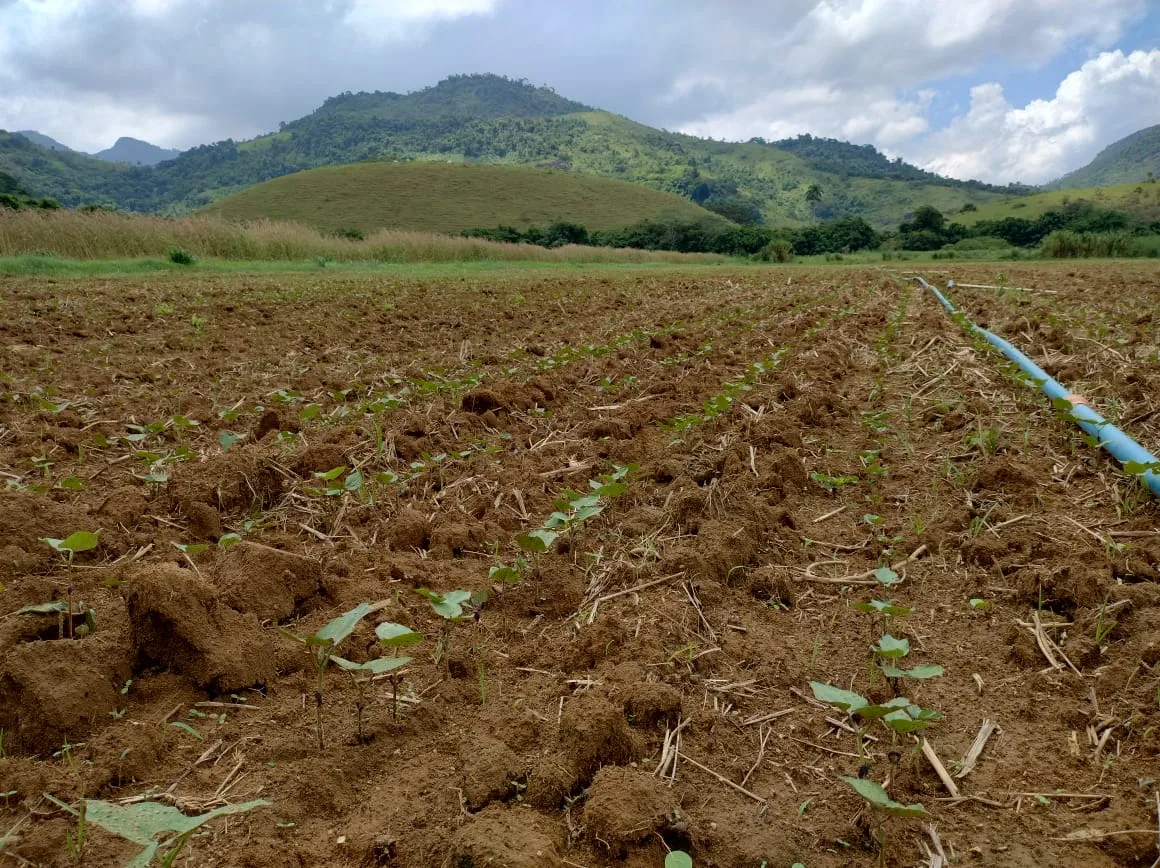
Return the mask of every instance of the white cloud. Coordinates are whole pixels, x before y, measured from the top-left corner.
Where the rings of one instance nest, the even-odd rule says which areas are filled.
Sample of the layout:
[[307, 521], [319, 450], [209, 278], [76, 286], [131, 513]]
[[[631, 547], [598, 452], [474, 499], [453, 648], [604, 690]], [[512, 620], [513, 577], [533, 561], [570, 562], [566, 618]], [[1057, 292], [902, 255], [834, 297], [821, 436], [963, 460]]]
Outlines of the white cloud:
[[1066, 77], [1059, 85], [1053, 98], [1032, 101], [1023, 108], [1012, 107], [1005, 97], [1001, 85], [992, 82], [972, 88], [970, 110], [921, 145], [924, 167], [954, 177], [1000, 182], [1019, 180], [1030, 183], [1043, 183], [1089, 161], [1105, 145], [1139, 129], [1160, 122], [1160, 49], [1125, 54], [1121, 51], [1103, 52]]
[[382, 41], [406, 39], [420, 34], [424, 26], [435, 22], [451, 20], [472, 15], [490, 14], [495, 10], [496, 0], [353, 0], [343, 18], [344, 23], [352, 28], [363, 38]]

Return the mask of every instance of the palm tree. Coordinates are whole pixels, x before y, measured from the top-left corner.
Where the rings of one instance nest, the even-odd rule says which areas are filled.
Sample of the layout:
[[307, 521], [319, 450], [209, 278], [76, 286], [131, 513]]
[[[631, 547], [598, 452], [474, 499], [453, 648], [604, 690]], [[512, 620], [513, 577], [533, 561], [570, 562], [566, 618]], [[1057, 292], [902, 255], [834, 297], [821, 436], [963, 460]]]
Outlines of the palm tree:
[[811, 221], [816, 222], [816, 205], [822, 200], [822, 188], [816, 183], [812, 183], [808, 188], [805, 195], [806, 202], [810, 203], [811, 215]]

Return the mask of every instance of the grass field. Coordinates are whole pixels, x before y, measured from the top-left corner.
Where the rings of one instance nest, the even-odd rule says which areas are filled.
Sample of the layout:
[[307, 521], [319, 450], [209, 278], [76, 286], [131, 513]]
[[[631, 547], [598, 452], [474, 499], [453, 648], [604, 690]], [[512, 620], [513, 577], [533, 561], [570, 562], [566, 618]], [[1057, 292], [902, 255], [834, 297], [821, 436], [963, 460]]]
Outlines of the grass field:
[[590, 230], [618, 229], [643, 220], [689, 220], [725, 223], [724, 219], [685, 199], [640, 185], [593, 176], [520, 167], [434, 162], [369, 162], [302, 172], [261, 183], [223, 199], [202, 210], [232, 220], [265, 219], [296, 222], [329, 232], [349, 228], [368, 233], [385, 228], [456, 234], [467, 229], [508, 225], [524, 228], [564, 221], [582, 224]]
[[[167, 257], [174, 250], [183, 250], [196, 257], [243, 262], [314, 262], [317, 266], [333, 262], [396, 263], [499, 261], [530, 261], [550, 263], [619, 262], [723, 262], [727, 258], [710, 254], [686, 254], [570, 245], [552, 249], [532, 245], [503, 243], [416, 231], [378, 230], [360, 241], [334, 237], [300, 224], [262, 221], [241, 225], [210, 216], [171, 219], [144, 215], [103, 212], [0, 210], [0, 257], [9, 257], [8, 270], [44, 272], [69, 267], [53, 260], [123, 260]], [[149, 265], [140, 263], [133, 267], [149, 271]]]
[[1146, 221], [1160, 220], [1160, 183], [1131, 183], [1097, 188], [1055, 190], [979, 204], [975, 212], [948, 213], [949, 220], [971, 226], [981, 220], [995, 220], [1010, 217], [1018, 217], [1033, 220], [1050, 210], [1058, 210], [1070, 202], [1085, 200], [1101, 208], [1125, 211]]
[[[1025, 387], [890, 262], [867, 268], [511, 267], [473, 272], [182, 273], [95, 279], [5, 278], [3, 288], [4, 401], [0, 402], [0, 726], [0, 850], [16, 864], [124, 865], [142, 848], [98, 828], [108, 804], [180, 807], [187, 815], [261, 799], [251, 812], [212, 822], [190, 838], [176, 864], [265, 865], [276, 852], [290, 864], [419, 868], [434, 865], [662, 866], [669, 848], [689, 851], [698, 865], [839, 867], [879, 865], [878, 822], [848, 780], [884, 783], [891, 798], [928, 816], [886, 818], [885, 865], [926, 864], [932, 824], [944, 849], [986, 865], [1148, 866], [1155, 859], [1160, 536], [1156, 503], [1035, 390]], [[1137, 263], [927, 263], [927, 278], [1037, 290], [953, 290], [964, 313], [1004, 335], [1153, 451], [1160, 449], [1160, 350], [1150, 312], [1160, 288], [1155, 268]], [[299, 641], [353, 611], [322, 676]], [[69, 851], [79, 821], [55, 803], [88, 805], [82, 854]], [[985, 720], [999, 724], [972, 767], [962, 763]], [[953, 775], [953, 798], [918, 745], [919, 736]], [[856, 702], [896, 703], [890, 717], [847, 714]], [[82, 530], [75, 562], [51, 548]]]

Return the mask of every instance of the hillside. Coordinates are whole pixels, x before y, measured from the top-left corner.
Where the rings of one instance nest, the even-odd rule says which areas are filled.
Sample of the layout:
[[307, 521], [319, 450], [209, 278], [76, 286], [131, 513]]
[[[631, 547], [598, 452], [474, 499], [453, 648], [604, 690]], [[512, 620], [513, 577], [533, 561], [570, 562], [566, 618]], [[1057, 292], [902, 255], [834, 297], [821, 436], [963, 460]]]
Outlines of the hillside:
[[96, 158], [107, 161], [128, 163], [134, 165], [155, 165], [161, 162], [174, 159], [180, 154], [179, 150], [162, 148], [145, 141], [129, 137], [119, 137], [113, 146], [91, 155]]
[[1143, 182], [1160, 176], [1160, 124], [1138, 131], [1112, 144], [1100, 152], [1091, 163], [1060, 178], [1047, 187], [1053, 189], [1086, 188], [1092, 187]]
[[1123, 211], [1145, 222], [1160, 221], [1160, 183], [1145, 182], [1081, 189], [1050, 190], [1021, 197], [1013, 197], [979, 205], [976, 211], [948, 214], [949, 220], [970, 226], [982, 220], [995, 220], [1010, 217], [1018, 217], [1033, 220], [1048, 211], [1058, 211], [1068, 205], [1087, 201], [1100, 208]]
[[33, 143], [40, 146], [53, 151], [74, 152], [72, 149], [60, 142], [48, 136], [33, 130], [21, 130], [16, 133], [23, 136]]
[[456, 76], [413, 94], [348, 93], [328, 99], [318, 110], [268, 135], [240, 143], [226, 141], [194, 148], [153, 168], [121, 167], [73, 154], [30, 153], [18, 137], [0, 135], [0, 169], [12, 173], [29, 189], [59, 198], [66, 206], [94, 200], [136, 210], [181, 212], [204, 206], [253, 184], [306, 169], [378, 159], [456, 161], [540, 167], [629, 181], [684, 197], [739, 220], [763, 219], [767, 224], [804, 224], [812, 218], [805, 190], [818, 183], [824, 195], [815, 212], [820, 219], [859, 215], [880, 228], [893, 226], [922, 203], [950, 212], [969, 202], [980, 204], [1011, 194], [1011, 189], [942, 178], [887, 158], [869, 147], [806, 137], [778, 143], [724, 143], [659, 130], [566, 99], [545, 88], [490, 75]]
[[145, 141], [129, 137], [120, 137], [111, 147], [92, 154], [78, 151], [48, 136], [33, 130], [23, 130], [16, 132], [34, 144], [53, 151], [69, 153], [110, 162], [121, 162], [133, 165], [155, 165], [160, 162], [174, 158], [181, 152], [176, 149], [166, 149]]
[[234, 220], [272, 219], [299, 222], [324, 231], [352, 228], [368, 233], [381, 228], [406, 228], [455, 234], [466, 229], [511, 225], [522, 229], [563, 220], [578, 222], [592, 230], [621, 228], [645, 219], [705, 220], [724, 223], [723, 218], [673, 194], [656, 191], [643, 186], [597, 177], [530, 168], [426, 162], [369, 162], [346, 166], [318, 168], [267, 181], [225, 198], [204, 210]]

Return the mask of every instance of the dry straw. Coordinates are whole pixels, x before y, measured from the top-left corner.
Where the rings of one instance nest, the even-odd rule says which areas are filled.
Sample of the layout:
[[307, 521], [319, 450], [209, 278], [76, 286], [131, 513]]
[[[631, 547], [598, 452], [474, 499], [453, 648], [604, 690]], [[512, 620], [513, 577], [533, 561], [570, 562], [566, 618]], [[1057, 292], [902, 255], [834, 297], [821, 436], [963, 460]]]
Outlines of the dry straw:
[[686, 254], [570, 245], [550, 250], [533, 245], [505, 243], [405, 230], [381, 230], [360, 241], [328, 236], [300, 224], [263, 221], [237, 224], [204, 215], [178, 218], [108, 212], [49, 211], [0, 209], [0, 256], [35, 254], [86, 260], [166, 256], [177, 247], [196, 256], [232, 260], [294, 261], [322, 258], [337, 261], [372, 261], [405, 263], [486, 261], [599, 262], [720, 262], [724, 257], [708, 254]]

